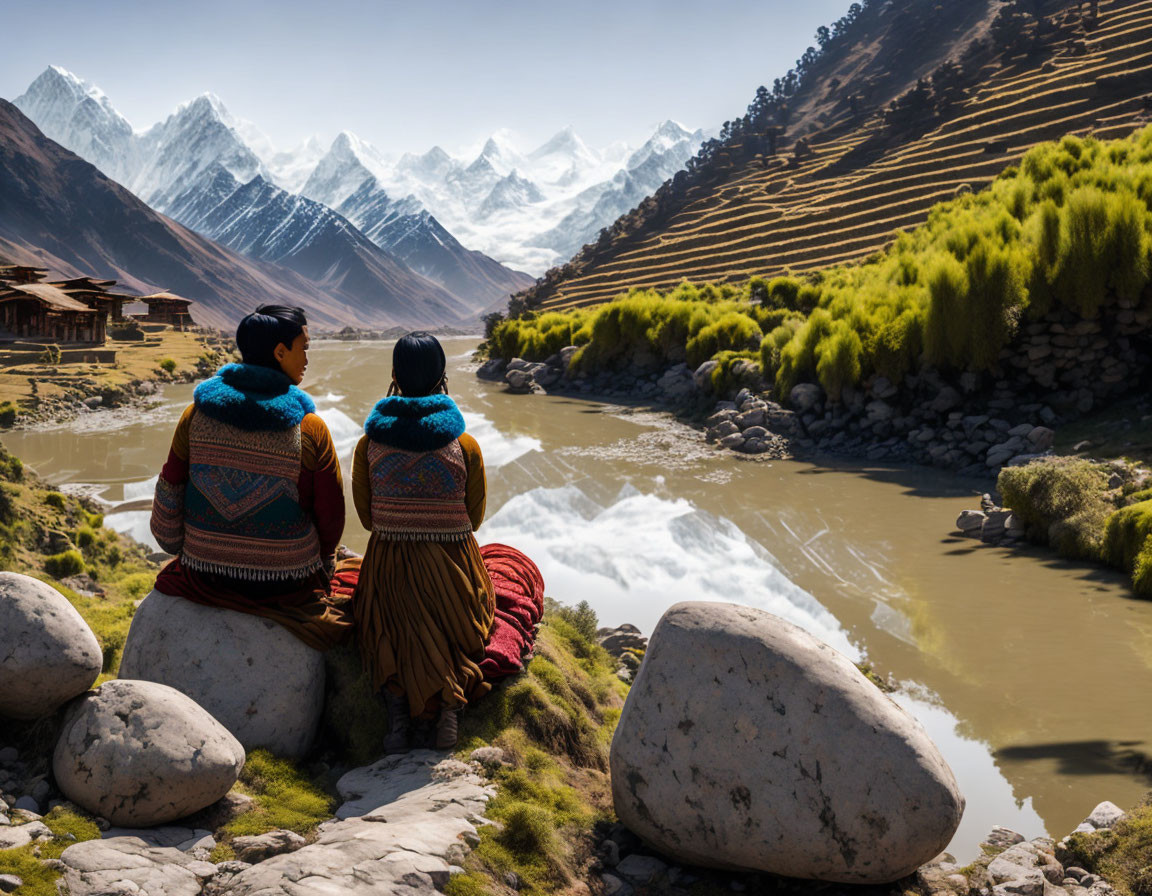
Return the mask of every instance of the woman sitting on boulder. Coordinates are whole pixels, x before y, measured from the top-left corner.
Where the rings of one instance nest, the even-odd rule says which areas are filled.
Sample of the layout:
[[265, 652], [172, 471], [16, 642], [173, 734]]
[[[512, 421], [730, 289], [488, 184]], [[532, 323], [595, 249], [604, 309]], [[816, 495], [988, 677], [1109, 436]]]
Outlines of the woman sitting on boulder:
[[325, 650], [342, 640], [352, 628], [347, 598], [331, 597], [335, 550], [343, 532], [345, 513], [340, 467], [329, 431], [315, 411], [313, 400], [297, 387], [306, 371], [309, 337], [303, 309], [263, 304], [241, 321], [235, 338], [244, 363], [227, 365], [195, 389], [194, 400], [177, 423], [168, 458], [157, 481], [150, 529], [163, 550], [178, 555], [158, 574], [156, 590], [197, 602], [273, 618], [312, 647]]
[[412, 717], [435, 726], [435, 748], [448, 749], [456, 744], [459, 708], [488, 690], [481, 667], [495, 612], [493, 584], [473, 534], [484, 518], [486, 491], [483, 459], [477, 442], [466, 432], [462, 414], [447, 393], [444, 350], [434, 336], [417, 331], [400, 339], [394, 349], [392, 382], [387, 396], [378, 402], [368, 418], [353, 460], [353, 497], [360, 521], [371, 533], [355, 597], [356, 630], [362, 658], [388, 708], [390, 728], [384, 747], [390, 753], [409, 749]]

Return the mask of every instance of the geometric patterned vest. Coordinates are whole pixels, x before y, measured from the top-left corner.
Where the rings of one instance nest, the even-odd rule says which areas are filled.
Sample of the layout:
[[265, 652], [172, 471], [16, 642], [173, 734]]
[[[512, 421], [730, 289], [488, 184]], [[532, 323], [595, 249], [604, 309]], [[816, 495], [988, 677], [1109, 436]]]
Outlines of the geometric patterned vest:
[[371, 487], [371, 508], [373, 531], [397, 540], [455, 541], [466, 540], [473, 532], [465, 500], [467, 469], [458, 438], [441, 448], [428, 451], [407, 451], [369, 439], [367, 449], [368, 470]]
[[323, 567], [317, 532], [310, 516], [299, 505], [298, 480], [301, 470], [301, 432], [299, 423], [288, 429], [251, 431], [241, 429], [197, 411], [192, 418], [189, 433], [189, 479], [184, 497], [184, 538], [181, 562], [195, 570], [248, 580], [265, 581], [303, 579]]

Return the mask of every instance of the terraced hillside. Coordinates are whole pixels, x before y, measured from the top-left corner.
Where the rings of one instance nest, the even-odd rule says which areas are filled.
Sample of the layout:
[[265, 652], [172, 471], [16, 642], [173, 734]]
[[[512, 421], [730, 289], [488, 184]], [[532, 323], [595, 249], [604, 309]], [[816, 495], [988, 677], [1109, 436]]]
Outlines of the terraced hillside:
[[[803, 143], [784, 144], [776, 157], [753, 156], [718, 184], [691, 190], [684, 205], [660, 230], [619, 242], [570, 266], [579, 269], [539, 289], [530, 305], [553, 310], [601, 303], [631, 287], [669, 288], [683, 280], [725, 282], [788, 271], [801, 272], [862, 258], [890, 243], [894, 231], [923, 223], [932, 205], [968, 188], [978, 189], [1034, 145], [1071, 133], [1118, 137], [1152, 118], [1152, 0], [1101, 0], [1096, 17], [1082, 16], [1080, 3], [1053, 4], [1061, 32], [1057, 43], [1042, 54], [1007, 56], [990, 51], [969, 56], [969, 64], [983, 66], [966, 94], [924, 133], [893, 133], [881, 109], [853, 114], [835, 91], [840, 82], [817, 84], [789, 130], [792, 139], [804, 133]], [[956, 59], [965, 41], [977, 40], [988, 30], [990, 15], [944, 46]], [[920, 76], [912, 71], [909, 86]]]

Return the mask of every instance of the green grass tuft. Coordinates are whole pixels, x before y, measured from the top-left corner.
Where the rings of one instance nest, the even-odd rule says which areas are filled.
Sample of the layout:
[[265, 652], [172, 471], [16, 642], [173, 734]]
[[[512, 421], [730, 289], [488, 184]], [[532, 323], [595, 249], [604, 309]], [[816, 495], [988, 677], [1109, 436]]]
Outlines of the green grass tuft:
[[275, 829], [286, 829], [302, 834], [310, 833], [319, 823], [332, 817], [337, 801], [334, 795], [319, 782], [308, 778], [292, 761], [277, 757], [265, 750], [259, 749], [248, 754], [245, 766], [240, 777], [243, 791], [254, 798], [256, 807], [227, 824], [223, 830], [224, 838], [229, 839], [239, 836], [262, 834]]

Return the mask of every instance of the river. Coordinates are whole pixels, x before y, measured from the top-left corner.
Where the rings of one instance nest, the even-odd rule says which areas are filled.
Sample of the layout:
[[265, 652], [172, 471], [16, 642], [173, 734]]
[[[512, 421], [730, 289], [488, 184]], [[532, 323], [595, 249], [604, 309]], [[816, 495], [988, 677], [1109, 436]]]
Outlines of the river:
[[[1006, 825], [1027, 836], [1067, 834], [1103, 798], [1129, 808], [1152, 786], [1152, 717], [1139, 695], [1152, 692], [1152, 602], [1134, 600], [1120, 575], [1055, 560], [1041, 551], [992, 548], [948, 534], [959, 511], [979, 505], [974, 489], [950, 475], [924, 469], [750, 461], [705, 445], [698, 434], [661, 414], [559, 396], [515, 396], [475, 378], [469, 360], [474, 339], [448, 339], [449, 385], [486, 457], [489, 489], [487, 519], [477, 538], [516, 545], [537, 560], [550, 595], [568, 604], [587, 599], [605, 626], [631, 622], [649, 634], [663, 610], [681, 599], [731, 600], [762, 608], [790, 620], [901, 685], [895, 698], [922, 722], [952, 766], [968, 802], [965, 817], [950, 849], [963, 862], [976, 857], [978, 843], [994, 824]], [[106, 523], [148, 541], [146, 503], [192, 386], [171, 386], [151, 409], [95, 412], [72, 423], [5, 435], [4, 445], [52, 482], [90, 490], [110, 504]], [[333, 433], [346, 475], [363, 419], [389, 382], [391, 344], [314, 341], [305, 385]], [[355, 518], [349, 492], [346, 544], [360, 550], [368, 540]]]

